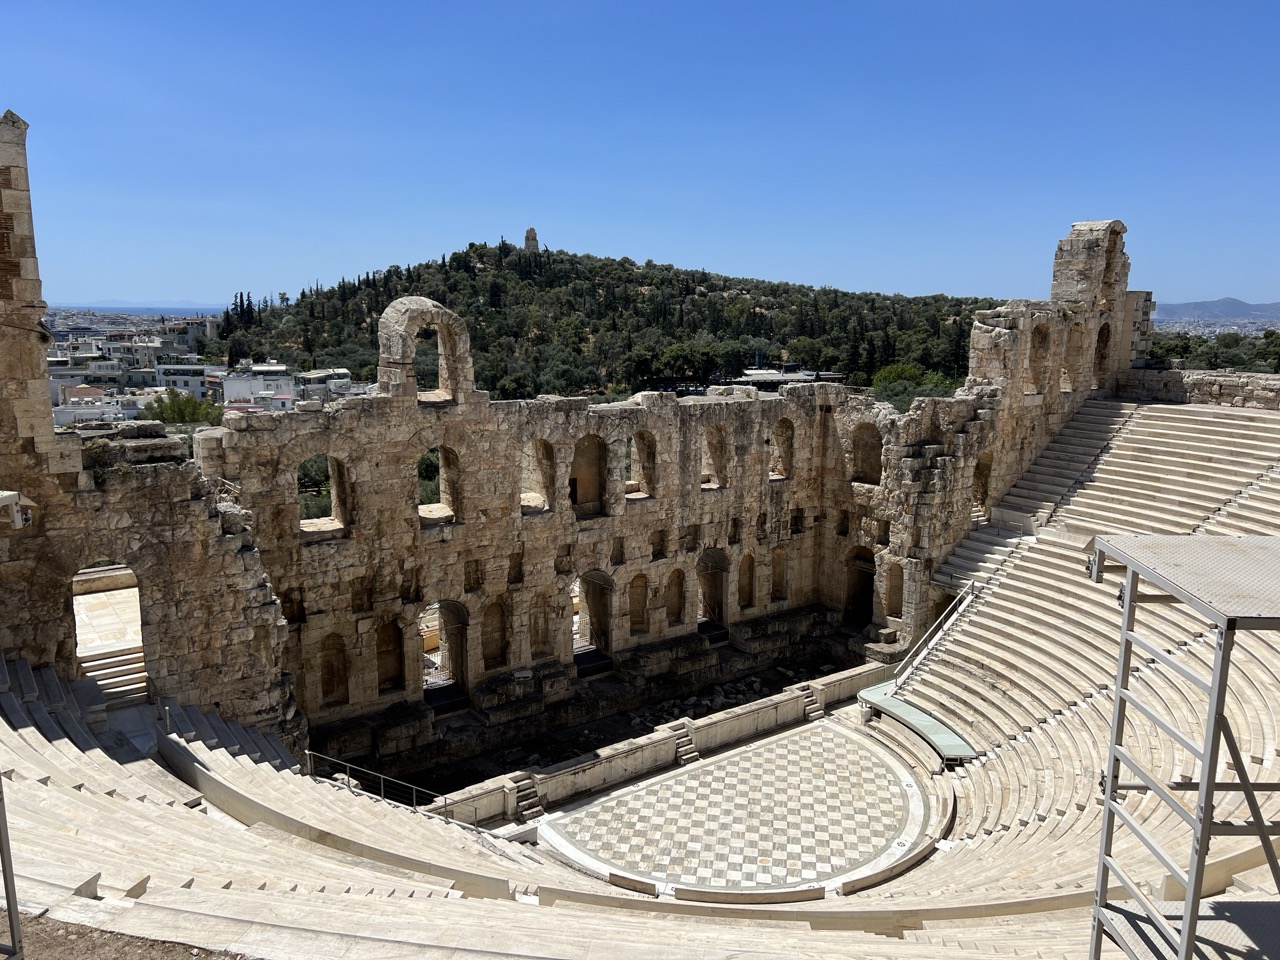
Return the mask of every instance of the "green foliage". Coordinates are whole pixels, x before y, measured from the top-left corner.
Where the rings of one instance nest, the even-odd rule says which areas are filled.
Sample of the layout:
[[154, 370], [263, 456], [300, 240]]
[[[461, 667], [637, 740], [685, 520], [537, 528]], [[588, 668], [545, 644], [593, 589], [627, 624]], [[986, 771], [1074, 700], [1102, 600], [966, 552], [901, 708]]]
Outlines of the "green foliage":
[[936, 371], [927, 371], [917, 363], [896, 363], [880, 369], [872, 379], [875, 397], [879, 401], [890, 403], [901, 412], [906, 412], [915, 397], [937, 397], [950, 396], [963, 383], [963, 379], [950, 377]]
[[144, 405], [140, 415], [145, 419], [157, 420], [167, 424], [181, 424], [202, 423], [215, 426], [220, 424], [222, 417], [222, 407], [210, 399], [199, 400], [194, 395], [169, 387], [165, 397], [153, 400]]
[[1153, 332], [1149, 358], [1159, 363], [1175, 359], [1184, 360], [1186, 370], [1215, 370], [1229, 368], [1247, 372], [1267, 372], [1280, 373], [1280, 331], [1269, 329], [1256, 336], [1227, 331], [1211, 337], [1183, 332], [1173, 333]]
[[328, 457], [322, 453], [306, 459], [300, 466], [297, 475], [299, 495], [299, 519], [304, 520], [329, 517], [332, 511]]
[[901, 381], [918, 384], [923, 381], [927, 371], [920, 364], [912, 362], [900, 362], [887, 365], [876, 372], [872, 379], [872, 386], [876, 388]]
[[[952, 379], [965, 375], [972, 312], [996, 305], [991, 299], [861, 293], [725, 276], [646, 262], [546, 251], [530, 253], [509, 244], [472, 244], [465, 250], [424, 263], [368, 273], [330, 287], [305, 289], [293, 300], [280, 296], [255, 302], [249, 293], [238, 293], [208, 347], [210, 356], [225, 356], [229, 365], [249, 357], [268, 357], [300, 368], [345, 367], [359, 380], [376, 379], [378, 316], [396, 297], [415, 295], [433, 298], [466, 319], [478, 386], [498, 399], [529, 398], [541, 393], [603, 395], [734, 377], [757, 362], [794, 362], [808, 368], [834, 371], [862, 384], [890, 363], [908, 363]], [[419, 344], [414, 366], [420, 389], [433, 389], [437, 376], [436, 351], [430, 331]]]
[[439, 487], [439, 449], [432, 449], [419, 458], [417, 465], [419, 504], [432, 504], [440, 502]]

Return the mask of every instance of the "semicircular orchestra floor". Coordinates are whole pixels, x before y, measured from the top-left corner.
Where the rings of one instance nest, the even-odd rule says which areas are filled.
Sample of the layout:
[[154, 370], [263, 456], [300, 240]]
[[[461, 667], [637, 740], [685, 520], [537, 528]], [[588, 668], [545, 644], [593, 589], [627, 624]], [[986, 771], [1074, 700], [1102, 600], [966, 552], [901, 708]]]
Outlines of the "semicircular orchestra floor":
[[539, 839], [594, 873], [619, 875], [655, 883], [662, 894], [681, 887], [762, 891], [795, 888], [837, 888], [846, 881], [882, 870], [906, 854], [923, 831], [927, 818], [925, 794], [912, 768], [877, 741], [836, 721], [821, 720], [582, 802], [551, 815], [539, 827]]

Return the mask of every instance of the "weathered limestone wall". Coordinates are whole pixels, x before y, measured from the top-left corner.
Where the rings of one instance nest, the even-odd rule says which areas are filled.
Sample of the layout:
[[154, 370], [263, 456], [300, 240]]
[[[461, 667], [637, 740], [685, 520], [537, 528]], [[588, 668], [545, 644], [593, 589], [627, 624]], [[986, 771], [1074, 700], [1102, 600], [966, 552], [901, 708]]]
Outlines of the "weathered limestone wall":
[[1280, 374], [1240, 373], [1228, 370], [1207, 371], [1133, 369], [1124, 372], [1118, 384], [1117, 395], [1126, 398], [1157, 400], [1178, 403], [1206, 404], [1272, 410], [1280, 409]]
[[0, 592], [5, 598], [0, 624], [0, 649], [6, 657], [24, 656], [37, 666], [53, 664], [68, 679], [78, 675], [71, 583], [77, 571], [96, 562], [111, 561], [130, 566], [139, 584], [144, 653], [152, 692], [190, 704], [219, 707], [226, 716], [271, 725], [287, 735], [302, 734], [301, 717], [290, 717], [289, 679], [281, 674], [283, 623], [241, 510], [220, 500], [189, 458], [185, 441], [165, 437], [161, 424], [128, 423], [86, 442], [77, 434], [54, 431], [49, 394], [43, 302], [35, 251], [25, 147], [27, 124], [10, 111], [0, 117], [0, 489], [16, 490], [31, 502], [32, 523], [20, 529], [0, 524]]
[[[495, 404], [475, 388], [466, 323], [429, 299], [405, 298], [391, 305], [380, 320], [379, 391], [328, 405], [305, 401], [293, 413], [227, 414], [223, 426], [196, 434], [192, 460], [182, 439], [166, 438], [158, 425], [129, 424], [91, 441], [52, 430], [22, 121], [7, 113], [0, 126], [0, 489], [18, 490], [34, 504], [31, 526], [0, 530], [0, 587], [6, 595], [0, 650], [76, 674], [71, 577], [97, 560], [126, 564], [139, 580], [145, 657], [153, 692], [304, 737], [303, 719], [350, 732], [351, 752], [419, 750], [439, 736], [424, 689], [419, 614], [438, 602], [454, 675], [479, 721], [495, 732], [550, 711], [602, 696], [579, 675], [574, 653], [573, 585], [580, 584], [579, 618], [614, 669], [611, 698], [623, 704], [673, 679], [711, 677], [730, 656], [749, 663], [787, 656], [813, 636], [862, 650], [886, 659], [928, 628], [946, 597], [931, 581], [933, 571], [970, 527], [971, 510], [997, 501], [1090, 394], [1144, 386], [1127, 368], [1145, 353], [1151, 295], [1126, 291], [1128, 264], [1120, 221], [1078, 223], [1058, 246], [1049, 301], [1015, 301], [976, 317], [969, 381], [953, 398], [921, 398], [905, 414], [834, 384], [791, 385], [775, 396], [746, 388], [713, 388], [705, 398], [646, 392], [612, 405], [555, 397]], [[333, 497], [331, 517], [300, 520], [297, 468], [316, 454], [328, 457]], [[440, 355], [440, 388], [422, 393], [412, 373], [418, 331], [433, 326]], [[440, 453], [442, 502], [419, 506], [417, 460], [430, 449]], [[1275, 389], [1251, 380], [1240, 402], [1275, 402]], [[1197, 396], [1196, 379], [1177, 381]]]

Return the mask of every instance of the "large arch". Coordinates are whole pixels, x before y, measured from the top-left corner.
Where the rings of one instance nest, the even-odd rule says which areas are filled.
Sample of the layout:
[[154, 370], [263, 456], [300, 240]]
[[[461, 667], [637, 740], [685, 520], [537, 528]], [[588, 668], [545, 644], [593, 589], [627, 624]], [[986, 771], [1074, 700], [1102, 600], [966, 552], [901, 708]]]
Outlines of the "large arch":
[[441, 665], [447, 672], [449, 680], [469, 689], [468, 650], [469, 612], [463, 604], [456, 601], [441, 601], [438, 606], [439, 628], [439, 637], [442, 661]]
[[612, 578], [598, 569], [586, 572], [575, 581], [576, 601], [575, 652], [579, 653], [589, 647], [605, 655], [610, 655], [612, 651], [612, 595], [615, 587]]
[[418, 399], [418, 394], [413, 365], [417, 332], [423, 324], [432, 324], [436, 329], [439, 348], [439, 385], [437, 390], [423, 396], [423, 400], [461, 400], [476, 391], [468, 330], [462, 319], [435, 301], [422, 297], [402, 297], [390, 304], [382, 314], [378, 327], [379, 349], [379, 392], [407, 399]]

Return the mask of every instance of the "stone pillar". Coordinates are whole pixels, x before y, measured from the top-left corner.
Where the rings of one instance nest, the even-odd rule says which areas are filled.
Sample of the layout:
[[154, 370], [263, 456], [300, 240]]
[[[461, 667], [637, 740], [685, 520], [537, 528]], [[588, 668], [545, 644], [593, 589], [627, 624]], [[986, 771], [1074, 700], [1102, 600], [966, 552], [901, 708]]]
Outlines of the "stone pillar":
[[10, 110], [0, 116], [0, 487], [29, 492], [33, 475], [79, 471], [79, 444], [65, 444], [55, 441], [48, 382], [47, 347], [52, 338], [41, 322], [46, 310], [36, 256], [26, 152], [27, 123]]
[[524, 251], [531, 253], [537, 253], [539, 249], [539, 244], [535, 228], [531, 227], [525, 231], [524, 246]]

